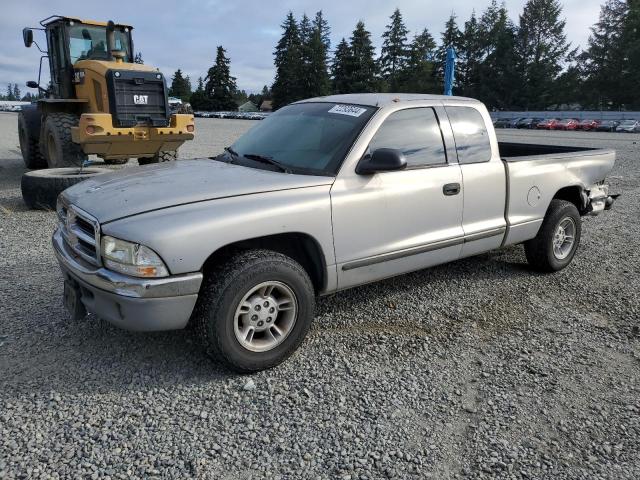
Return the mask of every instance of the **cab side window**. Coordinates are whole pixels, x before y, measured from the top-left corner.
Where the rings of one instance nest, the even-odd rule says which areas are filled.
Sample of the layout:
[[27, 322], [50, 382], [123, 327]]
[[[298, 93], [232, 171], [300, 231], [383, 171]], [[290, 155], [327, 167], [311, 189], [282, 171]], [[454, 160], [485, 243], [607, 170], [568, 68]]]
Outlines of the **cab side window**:
[[486, 128], [485, 122], [479, 111], [471, 107], [455, 107], [445, 107], [450, 120], [454, 136], [459, 163], [464, 164], [488, 162], [491, 157], [491, 149], [489, 135]]
[[392, 148], [402, 151], [406, 158], [408, 168], [417, 168], [421, 167], [446, 164], [446, 155], [442, 135], [436, 114], [432, 108], [411, 108], [392, 113], [382, 124], [372, 139], [369, 145], [368, 154], [380, 148]]

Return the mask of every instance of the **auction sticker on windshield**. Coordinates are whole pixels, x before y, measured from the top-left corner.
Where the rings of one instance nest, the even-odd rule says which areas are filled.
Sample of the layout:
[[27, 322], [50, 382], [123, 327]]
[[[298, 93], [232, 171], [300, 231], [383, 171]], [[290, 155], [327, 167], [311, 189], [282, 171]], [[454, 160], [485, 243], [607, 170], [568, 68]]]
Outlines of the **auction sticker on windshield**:
[[354, 117], [358, 117], [367, 111], [366, 108], [359, 107], [351, 105], [335, 105], [327, 112], [333, 113], [352, 116]]

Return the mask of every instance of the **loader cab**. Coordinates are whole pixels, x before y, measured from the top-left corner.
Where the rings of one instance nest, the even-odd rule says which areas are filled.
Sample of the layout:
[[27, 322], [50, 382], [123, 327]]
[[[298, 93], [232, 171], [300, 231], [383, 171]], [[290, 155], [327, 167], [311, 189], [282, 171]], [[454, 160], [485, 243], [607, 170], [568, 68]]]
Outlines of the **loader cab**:
[[130, 26], [122, 25], [116, 25], [111, 22], [103, 22], [83, 21], [75, 18], [55, 16], [42, 21], [41, 24], [44, 28], [47, 41], [51, 83], [50, 90], [50, 96], [54, 98], [69, 99], [75, 98], [75, 92], [74, 83], [78, 83], [80, 79], [74, 77], [74, 63], [83, 60], [113, 61], [133, 63], [133, 46]]

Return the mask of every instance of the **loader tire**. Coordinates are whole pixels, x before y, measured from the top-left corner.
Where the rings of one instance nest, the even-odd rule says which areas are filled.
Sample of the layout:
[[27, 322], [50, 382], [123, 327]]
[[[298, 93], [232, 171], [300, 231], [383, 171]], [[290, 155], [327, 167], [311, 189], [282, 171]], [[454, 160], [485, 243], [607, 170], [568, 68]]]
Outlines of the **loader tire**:
[[109, 173], [111, 170], [96, 168], [84, 168], [81, 172], [76, 168], [61, 168], [57, 169], [50, 169], [38, 170], [25, 173], [22, 177], [21, 184], [21, 188], [23, 199], [28, 207], [34, 209], [55, 210], [57, 198], [60, 193], [67, 188], [91, 177], [105, 173]]
[[41, 152], [39, 144], [40, 130], [40, 114], [36, 107], [30, 106], [24, 107], [18, 116], [18, 128], [20, 148], [26, 168], [31, 169], [38, 169], [47, 167], [46, 161]]
[[130, 160], [127, 158], [123, 159], [104, 159], [104, 163], [107, 165], [123, 165], [125, 164]]
[[40, 144], [49, 168], [80, 167], [87, 158], [87, 156], [82, 150], [81, 146], [72, 141], [71, 132], [71, 128], [77, 126], [79, 122], [79, 117], [74, 114], [56, 112], [46, 115], [45, 120], [42, 137], [40, 140]]

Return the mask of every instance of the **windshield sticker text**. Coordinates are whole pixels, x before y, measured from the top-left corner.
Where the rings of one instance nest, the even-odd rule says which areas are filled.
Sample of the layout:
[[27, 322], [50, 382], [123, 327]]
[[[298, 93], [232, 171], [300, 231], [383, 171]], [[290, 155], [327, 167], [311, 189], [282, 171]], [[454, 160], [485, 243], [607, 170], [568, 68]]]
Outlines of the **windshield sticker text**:
[[366, 112], [366, 108], [359, 107], [351, 105], [336, 105], [327, 112], [333, 113], [352, 116], [357, 118], [365, 112]]

